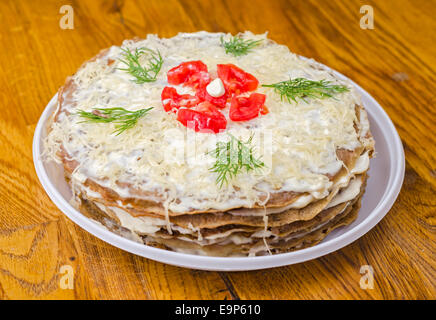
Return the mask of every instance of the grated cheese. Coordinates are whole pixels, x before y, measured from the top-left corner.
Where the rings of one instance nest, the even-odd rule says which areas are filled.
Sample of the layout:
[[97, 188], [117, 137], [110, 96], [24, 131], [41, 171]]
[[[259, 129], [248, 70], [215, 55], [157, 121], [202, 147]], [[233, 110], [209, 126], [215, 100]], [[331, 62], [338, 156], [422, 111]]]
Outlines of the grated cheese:
[[[220, 63], [232, 63], [255, 76], [261, 84], [269, 84], [297, 77], [304, 77], [314, 80], [326, 79], [335, 83], [342, 83], [329, 72], [318, 68], [312, 60], [301, 59], [286, 47], [267, 40], [266, 34], [257, 35], [247, 32], [242, 36], [254, 39], [264, 39], [263, 43], [244, 56], [236, 57], [226, 54], [220, 43], [219, 37], [229, 35], [200, 32], [192, 34], [181, 34], [169, 39], [161, 39], [151, 34], [144, 40], [136, 42], [131, 40], [124, 41], [122, 47], [132, 49], [143, 47], [158, 50], [165, 61], [155, 83], [134, 84], [131, 75], [118, 69], [124, 66], [118, 61], [122, 50], [116, 46], [111, 47], [106, 55], [86, 64], [72, 77], [77, 87], [70, 102], [63, 107], [47, 138], [45, 149], [50, 159], [60, 162], [56, 154], [61, 145], [72, 159], [80, 163], [72, 178], [81, 181], [87, 176], [103, 186], [111, 188], [123, 197], [138, 196], [138, 190], [154, 191], [155, 195], [146, 198], [166, 203], [166, 209], [175, 212], [212, 209], [225, 210], [236, 207], [253, 207], [265, 193], [287, 191], [303, 192], [314, 198], [321, 198], [327, 194], [332, 185], [326, 174], [335, 174], [343, 165], [336, 157], [336, 148], [353, 149], [361, 145], [360, 138], [353, 127], [356, 121], [355, 106], [360, 104], [360, 99], [354, 90], [339, 94], [335, 98], [294, 103], [285, 102], [270, 88], [259, 87], [257, 91], [266, 95], [266, 104], [270, 113], [247, 122], [229, 122], [226, 132], [215, 135], [206, 133], [194, 134], [181, 125], [173, 114], [168, 114], [163, 109], [160, 96], [163, 88], [168, 85], [166, 78], [167, 71], [182, 62], [192, 60], [201, 60], [206, 63], [212, 75], [216, 77], [216, 65]], [[228, 132], [239, 138], [255, 134], [254, 142], [259, 142], [258, 152], [262, 155], [267, 168], [261, 173], [243, 173], [236, 176], [229, 185], [219, 188], [215, 182], [217, 176], [209, 171], [215, 159], [206, 153], [212, 149], [218, 139], [226, 140]], [[150, 112], [139, 120], [136, 126], [117, 136], [113, 134], [114, 124], [79, 123], [81, 119], [76, 114], [78, 109], [90, 111], [94, 108], [104, 108], [122, 107], [132, 111], [148, 107], [154, 107]], [[179, 93], [192, 93], [189, 88], [177, 87]], [[361, 131], [367, 131], [367, 122], [363, 121]], [[107, 59], [116, 60], [108, 66]], [[195, 138], [195, 153], [192, 142]]]

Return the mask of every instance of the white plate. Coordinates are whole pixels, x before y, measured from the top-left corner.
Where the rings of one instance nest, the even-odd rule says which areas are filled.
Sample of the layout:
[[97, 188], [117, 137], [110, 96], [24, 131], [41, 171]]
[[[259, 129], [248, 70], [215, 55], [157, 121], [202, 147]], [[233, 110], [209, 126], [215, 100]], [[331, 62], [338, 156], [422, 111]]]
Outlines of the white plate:
[[[259, 257], [240, 257], [236, 258], [210, 257], [179, 253], [147, 246], [122, 237], [113, 233], [104, 227], [87, 218], [69, 204], [72, 195], [69, 187], [65, 180], [62, 166], [56, 164], [52, 162], [47, 164], [43, 162], [40, 156], [43, 150], [43, 139], [46, 134], [46, 123], [55, 108], [57, 94], [52, 98], [40, 118], [35, 131], [33, 143], [33, 158], [36, 171], [42, 185], [51, 199], [64, 214], [81, 227], [97, 237], [117, 247], [132, 253], [154, 260], [173, 265], [196, 269], [222, 271], [235, 271], [252, 270], [283, 266], [302, 262], [320, 257], [339, 249], [349, 244], [365, 234], [379, 222], [391, 208], [400, 191], [404, 177], [405, 163], [404, 153], [401, 141], [391, 120], [378, 103], [365, 91], [359, 86], [353, 82], [362, 97], [363, 104], [368, 113], [372, 133], [376, 142], [376, 158], [371, 160], [366, 192], [362, 200], [362, 204], [358, 217], [351, 225], [334, 230], [320, 243], [312, 247], [293, 252]], [[348, 79], [340, 73], [334, 72], [339, 78]]]

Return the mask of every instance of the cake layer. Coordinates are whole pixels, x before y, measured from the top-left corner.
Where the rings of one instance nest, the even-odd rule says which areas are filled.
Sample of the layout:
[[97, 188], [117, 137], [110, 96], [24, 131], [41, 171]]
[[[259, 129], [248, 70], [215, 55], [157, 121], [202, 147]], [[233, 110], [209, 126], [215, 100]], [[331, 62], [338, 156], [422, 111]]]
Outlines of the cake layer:
[[[351, 167], [363, 150], [371, 150], [372, 144], [366, 117], [359, 98], [351, 86], [349, 92], [340, 93], [333, 99], [322, 99], [309, 102], [287, 103], [272, 89], [259, 87], [258, 91], [266, 95], [266, 104], [270, 113], [245, 123], [229, 122], [225, 133], [196, 135], [196, 154], [185, 154], [185, 162], [166, 156], [188, 141], [186, 129], [171, 115], [163, 110], [159, 94], [167, 84], [166, 72], [181, 62], [201, 59], [208, 67], [212, 75], [216, 73], [216, 65], [220, 63], [234, 63], [255, 75], [261, 83], [271, 83], [302, 75], [315, 80], [322, 79], [337, 83], [344, 83], [313, 61], [301, 59], [286, 48], [267, 39], [265, 35], [244, 34], [249, 38], [263, 40], [263, 44], [250, 54], [237, 58], [230, 56], [221, 48], [220, 39], [225, 34], [182, 34], [170, 39], [161, 39], [151, 35], [145, 40], [125, 41], [122, 48], [114, 46], [104, 51], [84, 65], [73, 77], [69, 78], [59, 94], [59, 102], [47, 143], [48, 153], [63, 163], [74, 185], [85, 185], [88, 191], [105, 199], [148, 212], [169, 216], [189, 213], [226, 211], [237, 208], [285, 207], [301, 200], [301, 196], [317, 199], [327, 196], [335, 178], [345, 165]], [[238, 137], [260, 134], [265, 142], [259, 149], [272, 149], [265, 158], [265, 170], [259, 174], [240, 174], [227, 185], [221, 187], [215, 184], [216, 175], [210, 172], [212, 157], [207, 155], [217, 139], [226, 140], [228, 133]], [[147, 116], [140, 119], [136, 127], [119, 135], [111, 134], [114, 126], [79, 122], [77, 110], [90, 111], [94, 108], [124, 107], [136, 110], [145, 106], [153, 108]], [[155, 82], [138, 85], [133, 82], [130, 75], [120, 70], [123, 50], [133, 50], [143, 47], [159, 51], [164, 62]]]
[[[249, 32], [238, 35], [240, 39], [258, 41], [245, 55], [233, 56], [225, 49], [223, 43], [232, 38], [229, 34], [200, 32], [191, 34], [182, 33], [172, 38], [163, 39], [151, 34], [145, 39], [132, 39], [104, 50], [81, 66], [59, 91], [57, 104], [44, 146], [47, 159], [61, 163], [81, 212], [113, 231], [141, 243], [181, 252], [218, 256], [259, 255], [292, 251], [316, 244], [334, 229], [350, 223], [355, 219], [366, 184], [369, 161], [375, 150], [367, 116], [359, 96], [351, 83], [340, 79], [328, 69], [314, 61], [300, 57], [263, 35], [255, 35]], [[223, 167], [217, 150], [220, 145], [228, 151], [236, 140], [238, 154], [225, 157], [230, 163]], [[207, 90], [212, 81], [222, 84], [221, 96]], [[220, 124], [222, 130], [199, 130], [199, 126], [207, 126]], [[156, 68], [155, 78], [148, 78], [151, 68]], [[183, 114], [191, 114], [191, 125]], [[120, 131], [120, 121], [126, 126]]]

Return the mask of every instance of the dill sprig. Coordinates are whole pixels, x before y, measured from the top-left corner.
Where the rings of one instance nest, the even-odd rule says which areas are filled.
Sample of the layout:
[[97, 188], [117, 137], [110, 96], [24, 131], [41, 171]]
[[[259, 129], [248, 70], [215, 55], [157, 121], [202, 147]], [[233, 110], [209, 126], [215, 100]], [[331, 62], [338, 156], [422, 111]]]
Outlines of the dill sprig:
[[255, 47], [261, 44], [262, 40], [245, 40], [241, 38], [243, 37], [237, 36], [233, 36], [230, 40], [226, 41], [225, 41], [223, 37], [220, 38], [221, 45], [225, 48], [225, 52], [228, 54], [231, 54], [235, 56], [235, 57], [245, 55]]
[[253, 135], [245, 142], [242, 141], [229, 134], [230, 138], [229, 142], [217, 142], [217, 148], [207, 153], [208, 154], [215, 156], [216, 160], [215, 164], [209, 170], [218, 174], [216, 182], [220, 188], [231, 179], [244, 169], [247, 172], [264, 167], [265, 165], [260, 159], [254, 157], [254, 147], [250, 146], [253, 138]]
[[135, 126], [139, 118], [140, 118], [153, 108], [153, 107], [142, 109], [135, 111], [130, 111], [120, 107], [116, 107], [112, 108], [96, 108], [91, 112], [87, 112], [80, 109], [77, 114], [81, 117], [87, 119], [78, 123], [85, 123], [89, 122], [94, 123], [109, 123], [113, 122], [115, 125], [115, 129], [114, 133], [118, 135], [127, 130]]
[[267, 85], [261, 85], [264, 87], [269, 87], [274, 88], [275, 92], [281, 95], [282, 100], [287, 99], [290, 103], [292, 99], [296, 103], [298, 98], [306, 102], [306, 98], [320, 98], [320, 99], [332, 97], [334, 93], [339, 93], [349, 91], [349, 88], [343, 85], [337, 85], [333, 84], [329, 81], [325, 80], [316, 81], [303, 78], [296, 78], [289, 80]]
[[[124, 49], [122, 47], [123, 54], [122, 52], [123, 59], [119, 59], [119, 61], [125, 64], [127, 68], [119, 68], [119, 69], [127, 72], [137, 79], [133, 81], [138, 84], [142, 84], [148, 82], [152, 82], [156, 81], [159, 72], [162, 66], [163, 62], [162, 56], [159, 51], [155, 51], [147, 48], [136, 48], [134, 52], [130, 51], [128, 48]], [[139, 60], [141, 56], [146, 53], [149, 53], [149, 58], [145, 66], [141, 66]]]

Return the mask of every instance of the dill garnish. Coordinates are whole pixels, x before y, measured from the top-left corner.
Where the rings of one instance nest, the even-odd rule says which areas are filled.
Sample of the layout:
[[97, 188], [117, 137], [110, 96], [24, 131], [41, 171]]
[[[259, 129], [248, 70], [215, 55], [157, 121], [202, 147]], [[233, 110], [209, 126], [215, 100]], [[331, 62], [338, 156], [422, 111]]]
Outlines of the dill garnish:
[[232, 54], [236, 57], [238, 56], [245, 55], [252, 49], [257, 46], [261, 44], [262, 40], [245, 40], [243, 39], [239, 36], [235, 36], [230, 39], [231, 40], [225, 41], [223, 37], [220, 38], [221, 45], [225, 48], [225, 52], [228, 54]]
[[255, 158], [253, 154], [254, 152], [254, 147], [250, 146], [253, 138], [253, 135], [245, 142], [242, 141], [229, 134], [230, 138], [228, 142], [217, 142], [217, 148], [207, 153], [216, 157], [216, 161], [213, 167], [209, 168], [210, 171], [218, 174], [216, 181], [220, 188], [232, 178], [242, 171], [243, 169], [247, 172], [264, 167], [265, 165], [259, 158]]
[[92, 122], [93, 123], [115, 123], [115, 129], [114, 133], [118, 135], [127, 130], [135, 126], [139, 118], [145, 115], [149, 110], [153, 109], [153, 107], [142, 109], [135, 111], [129, 111], [123, 108], [119, 107], [113, 108], [96, 108], [91, 112], [87, 112], [80, 109], [77, 114], [81, 117], [87, 119], [78, 123]]
[[282, 99], [286, 98], [290, 103], [292, 99], [296, 103], [298, 98], [306, 102], [305, 98], [320, 98], [320, 99], [332, 97], [334, 93], [339, 93], [349, 91], [349, 88], [343, 85], [333, 85], [330, 81], [324, 80], [316, 81], [303, 78], [296, 78], [289, 80], [267, 85], [262, 85], [262, 87], [269, 87], [274, 88], [275, 92], [281, 95]]
[[[144, 48], [136, 48], [134, 52], [132, 52], [128, 49], [124, 49], [120, 49], [123, 51], [122, 55], [124, 59], [119, 59], [119, 61], [125, 64], [127, 68], [119, 68], [119, 69], [127, 72], [136, 78], [135, 83], [140, 84], [148, 82], [152, 82], [156, 81], [159, 72], [162, 66], [163, 62], [162, 56], [159, 51], [154, 51], [150, 49]], [[145, 66], [141, 66], [139, 60], [141, 56], [146, 53], [149, 53], [149, 58]]]

